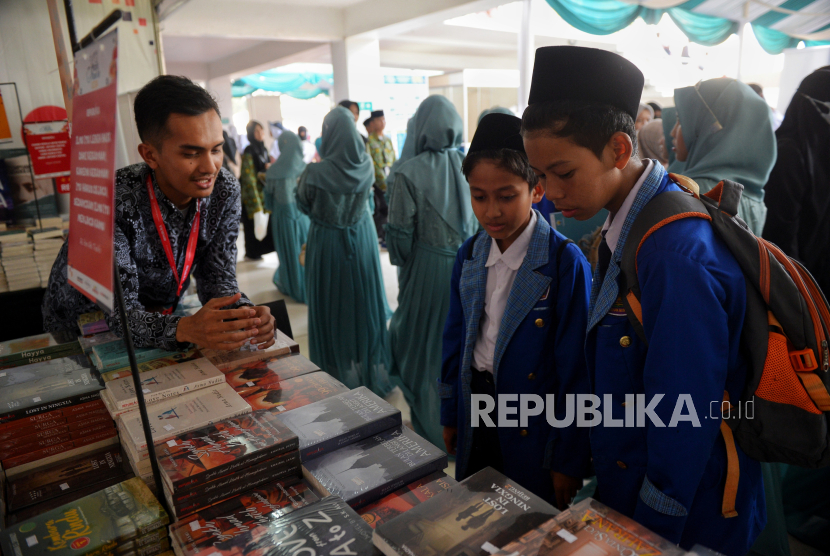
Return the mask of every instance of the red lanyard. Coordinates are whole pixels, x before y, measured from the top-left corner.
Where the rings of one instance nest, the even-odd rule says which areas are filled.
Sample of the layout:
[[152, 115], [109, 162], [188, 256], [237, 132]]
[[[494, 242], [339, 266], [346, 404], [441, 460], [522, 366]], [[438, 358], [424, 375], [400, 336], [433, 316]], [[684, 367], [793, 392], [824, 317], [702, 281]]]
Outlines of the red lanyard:
[[[148, 175], [146, 183], [151, 206], [152, 216], [164, 250], [175, 279], [178, 284], [177, 293], [177, 299], [181, 294], [182, 289], [189, 276], [195, 256], [196, 247], [198, 239], [200, 226], [200, 200], [197, 200], [196, 213], [189, 236], [184, 264], [181, 277], [178, 273], [170, 241], [154, 191], [151, 175]], [[162, 314], [171, 314], [175, 307], [167, 307]]]

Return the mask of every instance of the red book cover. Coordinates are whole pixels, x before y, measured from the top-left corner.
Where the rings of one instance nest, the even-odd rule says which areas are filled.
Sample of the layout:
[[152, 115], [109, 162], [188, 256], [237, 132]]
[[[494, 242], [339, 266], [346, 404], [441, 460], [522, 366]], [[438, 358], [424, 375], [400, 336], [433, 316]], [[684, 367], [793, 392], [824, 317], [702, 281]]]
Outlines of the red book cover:
[[192, 515], [187, 520], [179, 521], [170, 526], [170, 534], [179, 544], [187, 554], [193, 554], [221, 542], [228, 541], [258, 525], [263, 525], [294, 510], [314, 503], [320, 500], [305, 483], [292, 478], [288, 480], [270, 482]]
[[257, 386], [244, 393], [239, 392], [254, 411], [261, 410], [272, 410], [279, 412], [291, 410], [348, 391], [348, 388], [325, 372], [319, 371], [261, 387]]
[[411, 483], [360, 510], [361, 517], [373, 528], [392, 519], [427, 500], [457, 484], [456, 480], [439, 471]]
[[157, 447], [157, 454], [160, 470], [165, 481], [175, 492], [194, 485], [198, 485], [298, 448], [298, 437], [277, 419], [264, 411], [225, 420], [179, 436]]
[[86, 428], [40, 439], [35, 439], [28, 443], [24, 444], [5, 450], [0, 451], [0, 460], [6, 461], [11, 458], [27, 454], [29, 452], [36, 451], [71, 441], [80, 440], [102, 432], [109, 431], [116, 432], [115, 425], [111, 418], [110, 421], [91, 425]]
[[100, 399], [96, 399], [85, 403], [69, 406], [11, 421], [0, 423], [0, 432], [27, 428], [41, 422], [52, 421], [56, 419], [65, 418], [67, 421], [88, 412], [100, 410], [105, 412], [106, 408]]
[[2, 461], [3, 468], [7, 470], [18, 466], [84, 446], [91, 444], [110, 438], [117, 435], [117, 431], [113, 428], [87, 437], [68, 441], [63, 443], [13, 457]]
[[233, 388], [239, 388], [252, 387], [258, 385], [263, 386], [314, 372], [320, 371], [320, 368], [303, 356], [298, 354], [290, 354], [270, 357], [262, 360], [246, 363], [223, 370], [226, 382]]
[[82, 430], [101, 423], [113, 423], [111, 416], [105, 412], [105, 414], [94, 416], [84, 420], [60, 424], [47, 428], [41, 429], [35, 428], [28, 432], [31, 434], [23, 435], [24, 431], [21, 430], [19, 435], [0, 441], [0, 452], [4, 452], [13, 448], [35, 442], [39, 440], [65, 434], [73, 431]]

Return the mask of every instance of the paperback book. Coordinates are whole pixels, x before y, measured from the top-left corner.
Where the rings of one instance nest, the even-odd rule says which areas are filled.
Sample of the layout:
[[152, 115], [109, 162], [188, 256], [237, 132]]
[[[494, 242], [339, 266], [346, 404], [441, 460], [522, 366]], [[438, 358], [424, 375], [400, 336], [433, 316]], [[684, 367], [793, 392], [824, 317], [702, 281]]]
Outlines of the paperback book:
[[101, 398], [99, 392], [104, 388], [97, 376], [87, 369], [78, 369], [10, 385], [0, 384], [0, 422], [7, 422], [60, 408], [66, 406], [79, 404]]
[[29, 364], [72, 355], [78, 355], [82, 353], [80, 345], [76, 339], [48, 333], [18, 339], [0, 342], [0, 368]]
[[[144, 373], [139, 377], [145, 403], [151, 404], [189, 392], [198, 390], [224, 382], [224, 376], [206, 357], [195, 360], [166, 367], [153, 371]], [[120, 410], [138, 406], [133, 377], [132, 376], [107, 382], [106, 386], [108, 397], [112, 402], [115, 408]]]
[[114, 550], [119, 545], [169, 524], [169, 517], [144, 483], [139, 478], [133, 478], [90, 495], [86, 497], [18, 524], [0, 533], [0, 545], [5, 556], [45, 556], [50, 554], [85, 555], [94, 553], [103, 554]]
[[321, 371], [300, 376], [261, 387], [257, 386], [237, 388], [236, 390], [254, 410], [272, 410], [279, 413], [295, 409], [332, 396], [349, 391], [347, 387], [327, 373]]
[[22, 455], [31, 453], [57, 445], [68, 442], [73, 442], [78, 440], [82, 440], [100, 433], [107, 432], [115, 433], [115, 426], [112, 420], [110, 419], [93, 423], [81, 429], [67, 431], [60, 434], [51, 435], [41, 438], [29, 438], [26, 442], [5, 447], [0, 449], [0, 460], [5, 461]]
[[257, 385], [264, 386], [314, 372], [321, 371], [319, 367], [300, 354], [291, 354], [271, 356], [263, 359], [228, 367], [224, 370], [226, 383], [235, 388], [251, 387]]
[[119, 340], [120, 338], [112, 331], [105, 332], [92, 335], [79, 337], [77, 341], [78, 341], [84, 353], [89, 354], [94, 346]]
[[401, 488], [379, 500], [366, 506], [360, 510], [361, 516], [373, 529], [380, 525], [389, 521], [422, 503], [447, 490], [459, 482], [442, 472], [435, 472], [423, 478], [413, 482]]
[[299, 346], [295, 341], [276, 329], [274, 337], [275, 341], [274, 345], [264, 350], [260, 350], [256, 345], [246, 344], [240, 349], [235, 351], [231, 351], [204, 349], [202, 351], [203, 355], [208, 358], [220, 369], [224, 370], [247, 363], [272, 357], [278, 355], [283, 355], [291, 353], [299, 353]]
[[0, 441], [19, 438], [64, 425], [74, 426], [79, 421], [85, 421], [97, 418], [109, 418], [109, 414], [101, 399], [38, 414], [28, 418], [20, 419], [0, 425]]
[[497, 554], [501, 556], [556, 556], [577, 555], [606, 556], [680, 556], [686, 554], [684, 550], [642, 526], [633, 520], [611, 509], [595, 500], [588, 498], [572, 506], [567, 510], [526, 533], [503, 547]]
[[[99, 371], [104, 372], [130, 366], [129, 358], [125, 343], [121, 340], [118, 341], [100, 344], [93, 347], [90, 356], [95, 366]], [[140, 347], [142, 348], [135, 348], [136, 363], [140, 363], [169, 355], [169, 351], [158, 348]]]
[[163, 482], [174, 492], [203, 483], [297, 449], [298, 445], [297, 436], [277, 418], [265, 412], [257, 412], [252, 414], [235, 417], [177, 436], [159, 447], [156, 452]]
[[86, 313], [79, 316], [77, 321], [80, 332], [83, 337], [91, 334], [96, 334], [109, 331], [109, 328], [106, 322], [104, 313], [101, 311], [94, 311], [96, 312]]
[[[2, 466], [6, 470], [8, 478], [15, 468], [41, 460], [63, 454], [68, 454], [64, 457], [72, 457], [68, 453], [74, 450], [78, 449], [80, 453], [87, 453], [92, 450], [79, 450], [82, 448], [113, 438], [117, 439], [117, 432], [115, 427], [108, 427], [104, 429], [78, 438], [66, 440], [60, 443], [36, 449], [17, 455], [2, 460]], [[43, 462], [45, 465], [53, 461]]]
[[86, 419], [58, 424], [47, 428], [37, 429], [35, 428], [18, 430], [16, 434], [5, 433], [10, 436], [3, 439], [0, 443], [0, 451], [10, 450], [22, 446], [33, 443], [37, 441], [58, 436], [69, 433], [74, 433], [88, 429], [101, 424], [107, 424], [110, 426], [114, 426], [113, 422], [106, 410], [103, 415], [94, 415]]
[[[192, 348], [187, 350], [179, 352], [167, 352], [165, 356], [139, 363], [137, 365], [139, 373], [143, 373], [186, 362], [196, 360], [203, 358], [201, 352], [196, 348]], [[104, 372], [101, 373], [102, 381], [107, 382], [122, 378], [131, 377], [132, 375], [131, 367], [127, 366], [122, 368]]]
[[304, 475], [312, 485], [327, 493], [338, 496], [354, 508], [359, 508], [377, 500], [409, 483], [437, 471], [442, 471], [447, 465], [447, 455], [405, 426], [401, 426], [331, 452], [304, 464]]
[[69, 356], [51, 359], [6, 369], [0, 371], [0, 388], [4, 389], [10, 387], [23, 383], [47, 377], [51, 377], [72, 371], [83, 370], [92, 371], [93, 367], [85, 356], [81, 355]]
[[419, 504], [401, 515], [376, 527], [374, 531], [374, 544], [387, 556], [403, 554], [411, 556], [454, 554], [485, 555], [493, 553], [559, 514], [558, 510], [507, 477], [489, 467], [448, 488], [444, 493]]
[[282, 422], [298, 436], [300, 453], [304, 462], [319, 457], [339, 448], [401, 425], [401, 412], [365, 387], [359, 387], [353, 390], [310, 404], [279, 416]]

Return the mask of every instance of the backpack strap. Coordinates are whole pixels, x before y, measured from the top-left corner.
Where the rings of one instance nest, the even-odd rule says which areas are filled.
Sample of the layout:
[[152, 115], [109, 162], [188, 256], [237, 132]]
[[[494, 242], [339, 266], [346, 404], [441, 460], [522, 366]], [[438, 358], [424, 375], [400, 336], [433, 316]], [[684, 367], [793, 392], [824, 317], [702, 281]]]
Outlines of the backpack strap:
[[[726, 518], [736, 517], [738, 515], [735, 506], [740, 475], [740, 468], [736, 445], [732, 431], [727, 423], [727, 418], [722, 418], [720, 425], [720, 431], [725, 441], [727, 457], [727, 470], [722, 503], [722, 515]], [[726, 409], [730, 415], [733, 407], [730, 402], [728, 392], [724, 390], [724, 395], [722, 409]]]

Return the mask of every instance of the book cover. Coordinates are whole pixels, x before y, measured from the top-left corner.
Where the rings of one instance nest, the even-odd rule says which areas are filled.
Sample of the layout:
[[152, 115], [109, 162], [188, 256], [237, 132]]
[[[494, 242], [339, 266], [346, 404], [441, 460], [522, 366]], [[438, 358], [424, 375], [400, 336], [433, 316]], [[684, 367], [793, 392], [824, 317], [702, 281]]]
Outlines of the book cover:
[[304, 467], [311, 482], [320, 486], [324, 491], [342, 498], [355, 509], [375, 501], [409, 483], [436, 471], [442, 471], [447, 465], [447, 455], [405, 426], [401, 426], [341, 448], [318, 458], [304, 463]]
[[372, 545], [372, 529], [341, 499], [335, 496], [327, 496], [315, 504], [297, 509], [264, 525], [257, 526], [228, 540], [222, 541], [200, 551], [183, 551], [183, 556], [240, 556], [252, 554], [266, 556], [297, 556], [301, 555], [330, 556], [342, 555], [361, 556], [374, 556], [378, 553]]
[[[207, 426], [218, 421], [251, 412], [251, 407], [231, 388], [224, 383], [209, 388], [185, 394], [181, 396], [163, 401], [148, 407], [149, 424], [155, 444], [166, 442], [181, 434]], [[124, 415], [119, 422], [119, 428], [123, 431], [122, 442], [129, 442], [139, 452], [144, 452], [143, 456], [146, 457], [146, 443], [140, 415]]]
[[78, 338], [78, 341], [84, 353], [90, 353], [93, 347], [101, 344], [119, 340], [120, 339], [113, 331], [108, 331], [106, 332], [100, 333], [88, 336], [83, 336]]
[[374, 542], [387, 556], [401, 554], [412, 556], [447, 554], [487, 555], [492, 553], [559, 514], [558, 510], [502, 474], [488, 467], [451, 487], [445, 492], [416, 506], [405, 513], [377, 527], [374, 532]]
[[568, 555], [593, 556], [680, 556], [687, 553], [683, 550], [629, 518], [588, 497], [557, 516], [532, 529], [512, 542], [505, 545], [497, 554], [501, 556], [563, 556]]
[[445, 491], [459, 482], [442, 472], [435, 472], [423, 478], [413, 482], [401, 488], [379, 500], [364, 507], [360, 511], [360, 515], [373, 529], [383, 523], [387, 522], [401, 514]]
[[306, 358], [299, 354], [289, 354], [272, 356], [267, 358], [229, 367], [223, 370], [227, 383], [234, 388], [259, 385], [263, 386], [310, 373], [320, 371], [319, 367]]
[[60, 434], [32, 440], [28, 443], [12, 447], [4, 450], [0, 450], [0, 460], [5, 461], [25, 454], [30, 453], [68, 442], [82, 441], [86, 438], [105, 432], [110, 431], [114, 434], [116, 433], [115, 426], [112, 420], [92, 424], [80, 430], [70, 431]]
[[60, 462], [76, 457], [95, 452], [108, 447], [119, 444], [119, 438], [117, 434], [113, 435], [90, 444], [73, 448], [41, 458], [31, 462], [19, 465], [17, 467], [5, 469], [6, 477], [10, 479], [45, 468]]
[[275, 334], [275, 344], [265, 350], [260, 350], [256, 345], [246, 344], [238, 350], [234, 351], [214, 350], [206, 349], [202, 350], [203, 355], [208, 358], [220, 369], [224, 370], [247, 363], [268, 358], [279, 355], [283, 355], [291, 353], [299, 353], [299, 346], [295, 341], [276, 329]]
[[7, 472], [19, 466], [68, 452], [74, 449], [83, 447], [111, 438], [117, 438], [117, 430], [113, 427], [109, 427], [99, 432], [75, 439], [70, 440], [31, 451], [2, 460], [2, 466]]
[[[103, 372], [129, 366], [130, 362], [125, 343], [121, 340], [119, 341], [101, 344], [94, 346], [91, 353], [91, 357], [97, 369]], [[136, 362], [139, 363], [169, 355], [171, 352], [159, 348], [141, 347], [135, 349]]]
[[[207, 358], [201, 358], [196, 360], [169, 366], [154, 371], [144, 372], [140, 378], [144, 400], [148, 404], [153, 404], [162, 400], [224, 382], [224, 375]], [[118, 410], [138, 406], [133, 377], [131, 376], [107, 382], [106, 387], [110, 399]]]
[[342, 446], [350, 444], [398, 426], [402, 424], [400, 411], [379, 397], [366, 387], [359, 387], [353, 390], [312, 403], [279, 416], [283, 423], [299, 437], [299, 450], [304, 462], [326, 454]]
[[173, 500], [173, 495], [165, 490], [165, 494], [179, 518], [194, 513], [270, 481], [294, 477], [298, 479], [302, 476], [299, 454], [292, 452], [225, 476], [205, 484], [200, 491], [194, 492], [181, 502]]
[[81, 314], [78, 318], [77, 323], [82, 336], [86, 336], [92, 334], [109, 331], [103, 311], [96, 311], [89, 313]]
[[63, 337], [57, 337], [50, 332], [18, 339], [0, 342], [0, 366], [13, 362], [33, 363], [42, 360], [46, 360], [45, 357], [53, 357], [59, 353], [61, 357], [71, 355], [77, 355], [81, 353], [80, 345], [77, 340]]
[[77, 501], [45, 513], [0, 532], [0, 545], [5, 556], [38, 556], [52, 554], [84, 555], [100, 550], [111, 550], [119, 544], [148, 533], [168, 524], [169, 517], [144, 483], [139, 478], [133, 478], [90, 495]]
[[297, 436], [279, 420], [264, 411], [224, 420], [175, 437], [158, 448], [156, 452], [162, 479], [175, 491], [209, 481], [240, 469], [297, 449], [298, 445]]
[[257, 386], [238, 388], [237, 391], [254, 410], [273, 410], [277, 412], [288, 411], [350, 390], [347, 387], [327, 373], [320, 371], [281, 381], [277, 383], [261, 387]]
[[213, 546], [217, 543], [227, 541], [260, 525], [266, 525], [290, 512], [314, 503], [319, 500], [307, 484], [292, 477], [286, 480], [269, 482], [223, 502], [207, 508], [194, 514], [187, 520], [178, 521], [170, 526], [170, 535], [174, 542], [178, 543], [186, 553], [192, 554]]
[[[140, 373], [151, 371], [178, 364], [203, 358], [203, 356], [197, 348], [193, 348], [179, 352], [168, 352], [168, 354], [162, 357], [136, 364]], [[102, 381], [107, 382], [118, 379], [132, 376], [131, 367], [127, 366], [122, 368], [104, 372], [101, 373]]]
[[104, 388], [97, 376], [88, 370], [74, 370], [51, 376], [47, 376], [5, 387], [0, 387], [0, 421], [5, 422], [66, 406], [78, 404], [100, 398], [99, 392]]
[[41, 503], [50, 499], [66, 495], [99, 482], [126, 475], [129, 471], [125, 458], [118, 447], [107, 449], [59, 463], [42, 470], [9, 481], [7, 487], [7, 503], [9, 511], [15, 511], [28, 506]]
[[108, 415], [106, 408], [100, 398], [85, 403], [64, 407], [8, 422], [0, 424], [0, 439], [6, 439], [25, 435], [31, 432], [46, 429], [63, 424], [86, 419], [102, 415]]
[[155, 542], [142, 546], [137, 546], [136, 541], [130, 541], [118, 545], [117, 549], [107, 553], [103, 553], [99, 556], [154, 556], [162, 553], [170, 549], [170, 539], [166, 537]]
[[80, 370], [92, 371], [93, 367], [84, 355], [73, 355], [64, 357], [52, 358], [37, 362], [0, 370], [0, 387], [4, 390], [9, 387], [39, 379], [56, 376], [68, 372]]

